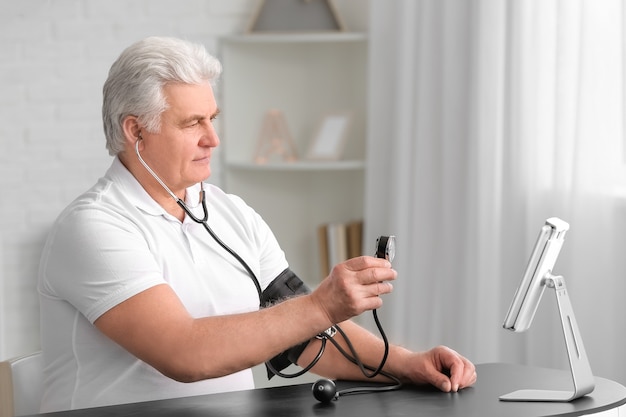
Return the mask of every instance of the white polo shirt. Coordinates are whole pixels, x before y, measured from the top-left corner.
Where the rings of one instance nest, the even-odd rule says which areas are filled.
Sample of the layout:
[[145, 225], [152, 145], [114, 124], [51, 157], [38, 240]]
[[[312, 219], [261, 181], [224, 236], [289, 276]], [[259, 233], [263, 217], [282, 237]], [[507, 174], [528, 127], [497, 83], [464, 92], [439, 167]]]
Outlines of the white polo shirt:
[[[45, 389], [41, 410], [45, 412], [254, 388], [250, 369], [224, 377], [193, 383], [180, 383], [169, 378], [135, 357], [98, 331], [93, 324], [98, 317], [121, 302], [153, 286], [166, 283], [173, 288], [190, 314], [195, 317], [222, 315], [258, 310], [259, 295], [251, 278], [235, 258], [218, 245], [201, 225], [186, 217], [182, 223], [154, 201], [116, 157], [105, 176], [64, 210], [55, 223], [44, 248], [40, 266], [38, 290], [40, 294], [42, 348], [45, 362]], [[209, 215], [208, 223], [218, 236], [247, 262], [264, 288], [289, 265], [267, 223], [238, 197], [226, 194], [217, 187], [205, 184], [206, 201]], [[187, 189], [186, 202], [197, 216], [202, 217], [202, 210], [198, 202], [200, 184]]]

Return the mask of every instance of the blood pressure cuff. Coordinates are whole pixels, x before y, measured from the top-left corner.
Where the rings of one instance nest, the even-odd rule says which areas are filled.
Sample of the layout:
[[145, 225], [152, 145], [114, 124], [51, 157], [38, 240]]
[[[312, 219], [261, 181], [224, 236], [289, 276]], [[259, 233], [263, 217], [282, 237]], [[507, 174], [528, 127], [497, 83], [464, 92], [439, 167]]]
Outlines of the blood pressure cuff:
[[[262, 293], [261, 298], [261, 307], [265, 307], [282, 302], [287, 299], [298, 295], [309, 294], [311, 291], [302, 280], [300, 280], [294, 272], [287, 268], [272, 281]], [[269, 361], [273, 368], [279, 372], [291, 365], [295, 363], [310, 341], [307, 341], [299, 345], [290, 348], [276, 356]], [[268, 379], [270, 379], [276, 374], [266, 365]]]

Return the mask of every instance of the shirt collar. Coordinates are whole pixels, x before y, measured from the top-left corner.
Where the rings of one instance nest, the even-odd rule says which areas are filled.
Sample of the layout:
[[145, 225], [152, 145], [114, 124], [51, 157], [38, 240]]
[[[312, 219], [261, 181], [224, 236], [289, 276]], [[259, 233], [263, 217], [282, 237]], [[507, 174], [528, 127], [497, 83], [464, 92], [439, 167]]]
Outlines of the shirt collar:
[[[139, 209], [151, 215], [157, 216], [161, 215], [165, 216], [169, 216], [165, 209], [154, 200], [132, 174], [116, 156], [106, 174], [106, 177], [119, 186], [126, 198]], [[200, 187], [200, 182], [186, 189], [186, 193], [185, 202], [188, 206], [192, 210], [200, 205], [199, 197]]]

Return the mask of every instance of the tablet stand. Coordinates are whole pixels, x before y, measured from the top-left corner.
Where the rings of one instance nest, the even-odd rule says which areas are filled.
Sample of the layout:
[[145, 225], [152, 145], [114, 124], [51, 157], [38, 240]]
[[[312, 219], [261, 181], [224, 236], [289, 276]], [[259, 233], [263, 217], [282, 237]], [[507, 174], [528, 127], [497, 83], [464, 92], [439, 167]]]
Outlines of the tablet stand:
[[595, 382], [586, 353], [563, 277], [547, 274], [544, 280], [544, 285], [555, 290], [555, 293], [568, 355], [570, 369], [574, 387], [574, 391], [532, 390], [520, 390], [498, 397], [503, 401], [563, 402], [567, 402], [583, 396], [593, 391], [595, 386]]

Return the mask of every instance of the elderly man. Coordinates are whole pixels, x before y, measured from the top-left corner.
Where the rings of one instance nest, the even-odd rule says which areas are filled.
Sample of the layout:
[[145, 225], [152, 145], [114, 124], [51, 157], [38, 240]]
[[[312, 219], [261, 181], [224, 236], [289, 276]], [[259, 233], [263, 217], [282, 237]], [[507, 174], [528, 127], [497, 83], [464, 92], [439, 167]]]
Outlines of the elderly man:
[[[240, 199], [204, 182], [211, 174], [211, 151], [220, 144], [213, 123], [219, 112], [211, 84], [221, 73], [220, 63], [201, 46], [175, 39], [153, 37], [137, 42], [124, 51], [111, 68], [103, 90], [103, 119], [108, 151], [115, 157], [105, 176], [61, 213], [51, 232], [42, 256], [39, 280], [42, 323], [42, 343], [46, 373], [43, 412], [254, 388], [251, 367], [269, 361], [282, 370], [287, 358], [304, 367], [317, 357], [323, 338], [315, 337], [338, 323], [370, 369], [380, 363], [385, 343], [348, 319], [381, 306], [380, 295], [391, 292], [396, 273], [386, 259], [363, 256], [338, 264], [313, 292], [303, 291], [300, 280], [291, 270], [276, 239], [263, 219]], [[472, 363], [446, 346], [418, 353], [391, 344], [384, 371], [375, 378], [384, 382], [389, 374], [406, 383], [430, 383], [445, 391], [454, 391], [473, 384], [477, 377]], [[325, 377], [358, 380], [367, 379], [361, 370], [330, 343], [311, 370]], [[269, 289], [280, 289], [267, 307], [259, 308]], [[292, 297], [281, 297], [281, 288], [294, 289]], [[340, 345], [346, 347], [344, 339], [335, 335]]]

